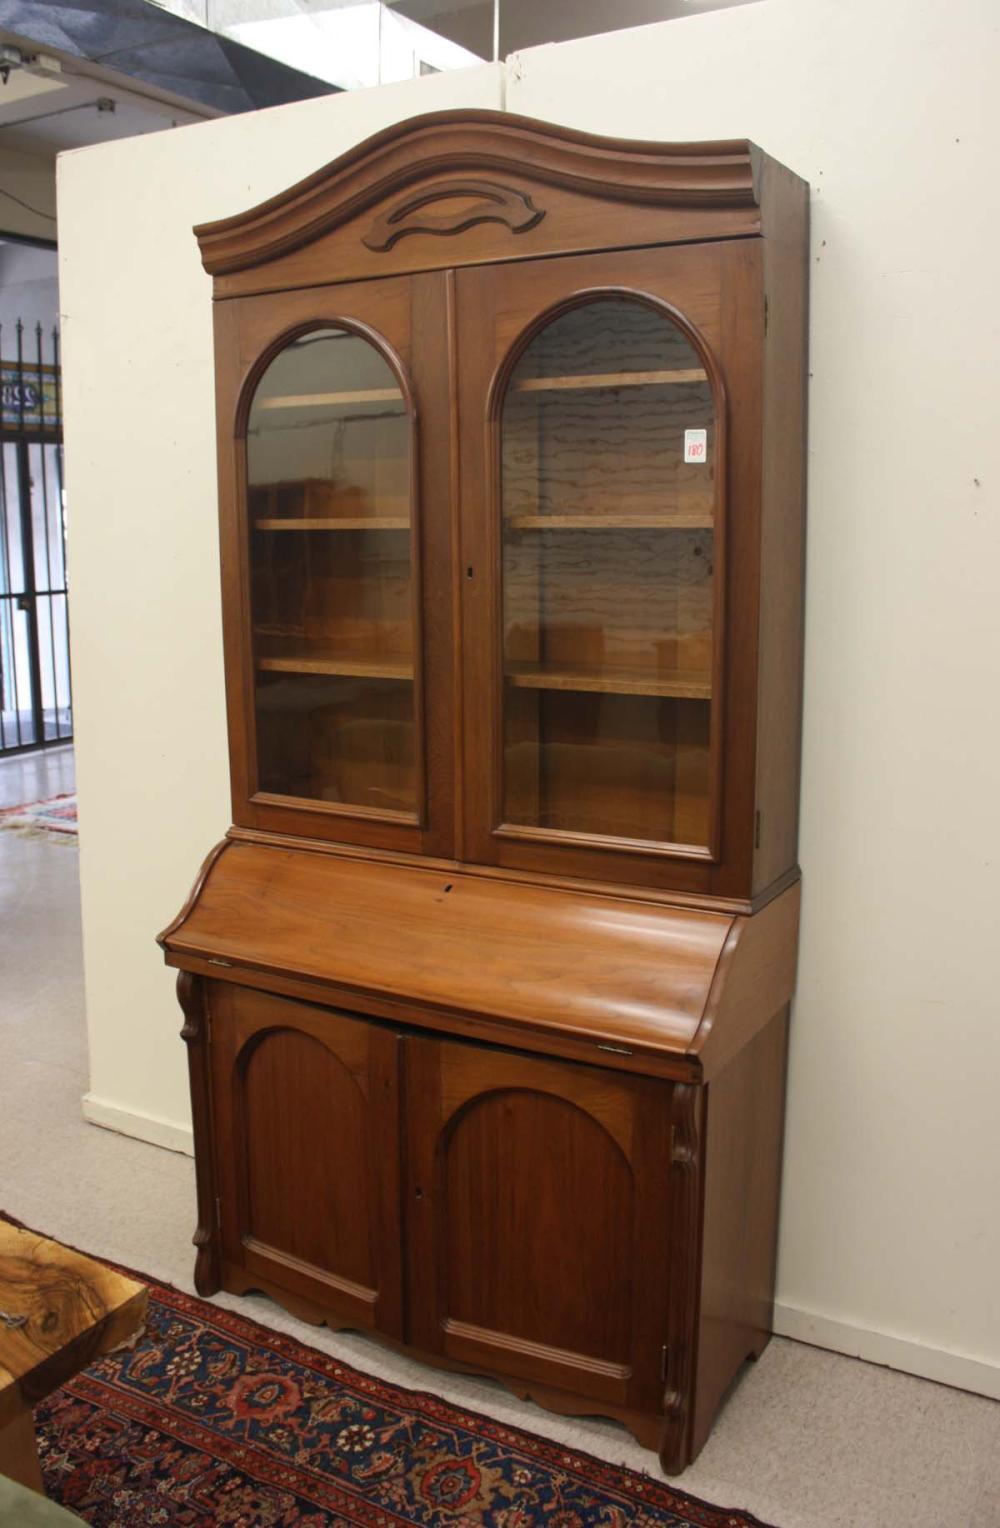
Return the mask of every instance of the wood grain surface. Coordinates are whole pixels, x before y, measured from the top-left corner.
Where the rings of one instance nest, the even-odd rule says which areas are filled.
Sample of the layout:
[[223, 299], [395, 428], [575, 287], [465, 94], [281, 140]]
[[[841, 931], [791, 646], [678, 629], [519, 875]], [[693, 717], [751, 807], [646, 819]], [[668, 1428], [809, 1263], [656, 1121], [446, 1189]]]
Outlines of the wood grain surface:
[[126, 1339], [140, 1326], [146, 1310], [147, 1292], [142, 1285], [85, 1256], [0, 1219], [0, 1426], [4, 1426], [98, 1357]]
[[185, 923], [167, 935], [167, 949], [181, 956], [200, 955], [274, 972], [296, 972], [363, 992], [395, 993], [442, 1010], [476, 1014], [528, 1028], [657, 1053], [684, 1053], [697, 1031], [732, 920], [728, 916], [532, 886], [340, 858], [306, 850], [282, 850], [235, 842], [216, 860]]
[[420, 1036], [406, 1041], [409, 1336], [417, 1347], [481, 1367], [635, 1409], [655, 1409], [661, 1396], [661, 1349], [668, 1338], [663, 1292], [668, 1281], [667, 1190], [672, 1088], [668, 1084]]

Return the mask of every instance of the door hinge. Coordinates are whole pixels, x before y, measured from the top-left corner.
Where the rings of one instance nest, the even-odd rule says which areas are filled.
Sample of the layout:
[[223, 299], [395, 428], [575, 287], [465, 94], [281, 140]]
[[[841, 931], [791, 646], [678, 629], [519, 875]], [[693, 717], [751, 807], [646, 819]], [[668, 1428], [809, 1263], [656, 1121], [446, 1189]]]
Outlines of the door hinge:
[[769, 317], [769, 299], [767, 295], [764, 296], [764, 333], [768, 333]]
[[215, 1202], [215, 1219], [217, 1229], [221, 1230], [222, 1224], [221, 1197], [216, 1195]]
[[665, 1384], [667, 1379], [668, 1367], [668, 1346], [664, 1345], [661, 1351], [661, 1382]]
[[759, 809], [755, 814], [755, 835], [754, 844], [756, 849], [760, 849], [761, 839], [761, 831], [762, 815]]

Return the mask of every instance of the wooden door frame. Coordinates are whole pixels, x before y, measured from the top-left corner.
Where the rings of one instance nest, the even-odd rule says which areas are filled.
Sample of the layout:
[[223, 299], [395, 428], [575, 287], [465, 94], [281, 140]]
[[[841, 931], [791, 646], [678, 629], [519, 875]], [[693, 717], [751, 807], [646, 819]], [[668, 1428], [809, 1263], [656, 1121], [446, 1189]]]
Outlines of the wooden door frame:
[[[432, 273], [335, 284], [216, 302], [217, 411], [223, 623], [233, 821], [241, 827], [388, 850], [446, 856], [453, 852], [454, 641], [451, 603], [436, 596], [440, 587], [451, 587], [453, 468], [447, 442], [451, 408], [449, 359], [433, 336], [447, 323], [447, 285], [443, 273]], [[414, 627], [414, 713], [418, 798], [417, 820], [400, 820], [400, 814], [275, 795], [257, 791], [253, 656], [250, 602], [245, 433], [247, 415], [259, 377], [280, 349], [302, 333], [343, 326], [373, 342], [397, 376], [411, 417], [411, 572]]]
[[[467, 859], [512, 869], [716, 896], [745, 895], [752, 871], [760, 496], [760, 344], [763, 315], [761, 240], [752, 238], [697, 245], [668, 246], [569, 256], [537, 262], [465, 268], [456, 272], [458, 344], [471, 359], [459, 376], [463, 593], [464, 827]], [[665, 312], [677, 309], [717, 373], [716, 394], [727, 448], [721, 522], [716, 531], [718, 551], [714, 683], [721, 692], [713, 709], [717, 826], [708, 851], [503, 826], [499, 785], [502, 735], [498, 727], [501, 599], [499, 470], [495, 442], [497, 408], [507, 376], [527, 337], [558, 313], [600, 291], [629, 294]], [[509, 343], [495, 339], [490, 322], [514, 328]], [[729, 390], [741, 395], [740, 409], [725, 407]], [[698, 304], [708, 313], [714, 301], [714, 325], [704, 323]]]

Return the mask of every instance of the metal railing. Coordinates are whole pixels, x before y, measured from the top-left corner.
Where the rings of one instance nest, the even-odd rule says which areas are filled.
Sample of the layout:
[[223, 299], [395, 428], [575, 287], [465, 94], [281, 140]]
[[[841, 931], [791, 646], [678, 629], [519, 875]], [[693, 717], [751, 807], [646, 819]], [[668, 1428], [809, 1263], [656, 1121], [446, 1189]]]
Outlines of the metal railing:
[[38, 322], [31, 333], [19, 319], [14, 327], [14, 345], [0, 324], [0, 755], [70, 742], [73, 733], [70, 672], [59, 334], [55, 326], [47, 337]]

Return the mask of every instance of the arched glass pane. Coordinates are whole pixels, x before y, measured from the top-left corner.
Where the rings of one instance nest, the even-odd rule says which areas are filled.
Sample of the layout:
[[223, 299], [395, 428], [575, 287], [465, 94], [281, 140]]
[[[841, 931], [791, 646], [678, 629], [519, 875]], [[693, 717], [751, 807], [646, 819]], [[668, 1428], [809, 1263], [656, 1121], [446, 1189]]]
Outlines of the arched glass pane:
[[503, 544], [503, 818], [508, 823], [583, 834], [707, 847], [709, 842], [716, 425], [712, 390], [699, 353], [665, 313], [635, 299], [612, 297], [585, 302], [552, 320], [527, 346], [510, 376], [501, 417]]
[[364, 808], [413, 813], [417, 810], [413, 685], [414, 629], [411, 560], [410, 421], [399, 383], [387, 361], [366, 338], [344, 330], [327, 328], [299, 336], [277, 355], [259, 380], [248, 419], [247, 458], [258, 785], [263, 792]]

